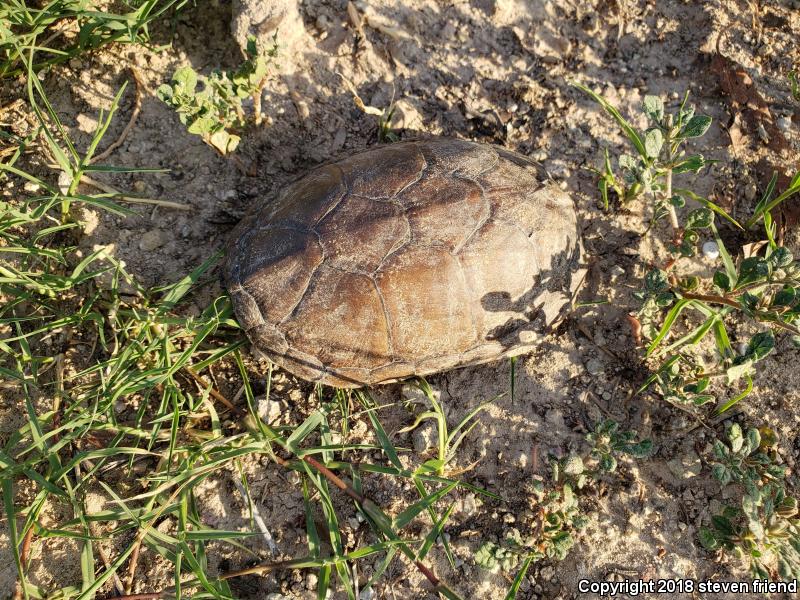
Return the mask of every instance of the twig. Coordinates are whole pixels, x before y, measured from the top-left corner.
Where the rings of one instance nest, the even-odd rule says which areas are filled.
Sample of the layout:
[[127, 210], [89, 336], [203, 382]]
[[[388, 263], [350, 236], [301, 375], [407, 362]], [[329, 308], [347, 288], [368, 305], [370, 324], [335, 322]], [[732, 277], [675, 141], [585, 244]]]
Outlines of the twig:
[[[683, 297], [690, 300], [697, 300], [706, 302], [726, 305], [737, 309], [741, 309], [741, 304], [734, 300], [724, 296], [697, 294], [685, 292], [680, 292]], [[800, 335], [800, 328], [791, 325], [784, 322], [779, 319], [769, 318], [758, 318], [758, 314], [756, 314], [756, 319], [761, 322], [771, 324], [778, 328], [788, 331], [796, 335]], [[765, 313], [759, 313], [764, 315]]]
[[703, 294], [698, 294], [686, 292], [681, 292], [681, 295], [685, 298], [691, 300], [695, 300], [719, 304], [723, 304], [740, 310], [741, 306], [738, 302], [723, 296]]
[[257, 506], [250, 496], [246, 491], [238, 478], [234, 477], [233, 480], [235, 486], [243, 498], [247, 501], [252, 512], [253, 518], [258, 528], [261, 532], [272, 555], [277, 555], [279, 551], [273, 537], [268, 529], [264, 520]]
[[121, 145], [132, 130], [141, 110], [141, 88], [144, 87], [137, 69], [131, 65], [131, 71], [133, 75], [135, 84], [135, 97], [133, 110], [130, 119], [118, 138], [107, 148], [101, 153], [93, 157], [88, 164], [93, 164], [106, 158], [117, 148]]
[[127, 195], [107, 184], [94, 179], [83, 173], [81, 177], [81, 182], [97, 188], [113, 196], [113, 199], [135, 204], [153, 205], [180, 210], [188, 211], [192, 209], [190, 205], [178, 203], [170, 201]]
[[240, 416], [245, 416], [246, 413], [234, 405], [223, 395], [215, 389], [213, 385], [209, 383], [193, 369], [188, 366], [183, 366], [184, 370], [202, 386], [205, 388], [209, 389], [209, 394], [214, 398], [220, 402], [230, 410]]
[[[124, 587], [124, 592], [129, 595], [132, 590], [139, 556], [142, 543], [147, 531], [147, 527], [141, 529], [135, 541], [135, 546], [130, 556], [127, 577]], [[156, 598], [160, 596], [160, 594], [154, 596], [150, 596]]]
[[[23, 570], [27, 568], [28, 559], [34, 531], [34, 527], [32, 525], [26, 533], [21, 546], [20, 555], [20, 563]], [[21, 577], [16, 586], [13, 597], [13, 600], [21, 600], [23, 597], [23, 581]]]

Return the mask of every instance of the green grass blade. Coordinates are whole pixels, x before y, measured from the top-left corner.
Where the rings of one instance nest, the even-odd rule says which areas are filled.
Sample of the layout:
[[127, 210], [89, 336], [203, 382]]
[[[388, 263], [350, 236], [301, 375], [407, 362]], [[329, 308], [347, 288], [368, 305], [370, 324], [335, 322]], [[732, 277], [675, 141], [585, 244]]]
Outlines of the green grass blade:
[[509, 590], [505, 597], [505, 600], [515, 600], [520, 587], [530, 566], [534, 560], [534, 556], [530, 555], [524, 561], [522, 566], [515, 577]]
[[587, 87], [573, 81], [569, 84], [589, 95], [593, 99], [616, 121], [642, 158], [649, 162], [648, 154], [642, 139], [629, 122], [623, 117], [619, 111], [604, 98]]

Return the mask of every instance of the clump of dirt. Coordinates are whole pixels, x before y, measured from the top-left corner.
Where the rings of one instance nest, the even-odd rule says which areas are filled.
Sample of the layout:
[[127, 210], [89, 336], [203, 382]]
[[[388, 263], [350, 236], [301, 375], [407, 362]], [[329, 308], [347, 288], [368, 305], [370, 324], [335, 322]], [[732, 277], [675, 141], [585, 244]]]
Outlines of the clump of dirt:
[[[355, 28], [343, 0], [306, 0], [299, 8], [307, 46], [283, 57], [264, 94], [267, 125], [247, 133], [237, 153], [242, 164], [222, 157], [184, 130], [176, 114], [153, 94], [178, 66], [189, 64], [201, 72], [237, 64], [241, 53], [230, 33], [231, 3], [201, 2], [155, 33], [154, 47], [170, 42], [162, 51], [115, 47], [50, 71], [43, 82], [58, 113], [79, 143], [88, 144], [95, 121], [134, 66], [142, 76], [141, 111], [133, 131], [108, 160], [117, 165], [164, 168], [164, 173], [96, 174], [117, 189], [186, 204], [188, 211], [136, 206], [134, 216], [120, 217], [88, 210], [84, 218], [93, 225], [80, 242], [87, 250], [105, 244], [145, 286], [176, 281], [222, 246], [240, 216], [311, 166], [377, 143], [377, 121], [359, 111], [341, 77], [351, 80], [366, 103], [380, 108], [398, 100], [400, 136], [445, 135], [501, 144], [538, 159], [573, 197], [582, 217], [589, 272], [581, 299], [608, 301], [578, 310], [559, 332], [516, 364], [514, 398], [509, 393], [512, 367], [506, 362], [458, 370], [431, 378], [453, 422], [486, 399], [501, 395], [460, 449], [455, 468], [470, 468], [469, 480], [503, 496], [503, 502], [484, 501], [465, 490], [456, 492], [457, 509], [447, 529], [459, 565], [454, 573], [441, 554], [432, 553], [435, 569], [470, 598], [502, 597], [510, 582], [476, 567], [472, 556], [482, 541], [501, 539], [510, 529], [526, 527], [530, 479], [547, 473], [542, 457], [582, 448], [584, 433], [601, 418], [610, 417], [654, 440], [657, 451], [649, 460], [628, 463], [593, 497], [582, 499], [593, 520], [565, 561], [536, 563], [523, 582], [519, 598], [573, 598], [580, 580], [682, 578], [745, 579], [741, 563], [713, 561], [696, 537], [720, 493], [705, 464], [713, 434], [690, 415], [647, 394], [634, 394], [646, 375], [626, 315], [638, 305], [632, 294], [660, 250], [644, 232], [650, 215], [638, 208], [605, 215], [597, 206], [596, 182], [584, 167], [599, 164], [603, 145], [617, 153], [625, 139], [596, 105], [568, 84], [574, 78], [598, 91], [634, 119], [645, 94], [660, 94], [674, 107], [687, 89], [699, 111], [715, 119], [698, 152], [719, 161], [689, 181], [691, 188], [717, 201], [736, 217], [749, 215], [774, 168], [785, 174], [799, 165], [800, 111], [785, 75], [800, 63], [796, 34], [800, 27], [796, 2], [771, 3], [592, 0], [576, 2], [493, 0], [447, 3], [425, 0], [355, 2], [363, 23]], [[800, 375], [797, 350], [780, 341], [780, 350], [764, 360], [753, 395], [729, 419], [766, 423], [778, 433], [788, 467], [800, 460]], [[260, 512], [284, 555], [306, 554], [302, 496], [296, 481], [267, 462], [244, 464]], [[230, 481], [238, 475], [224, 472], [203, 483], [201, 516], [208, 525], [226, 529], [248, 528], [248, 509]], [[282, 573], [238, 584], [240, 597], [315, 598], [313, 578], [300, 573]], [[36, 583], [73, 584], [80, 576], [64, 566], [78, 563], [77, 545], [62, 541], [31, 559]], [[423, 576], [395, 560], [377, 587], [377, 597], [421, 598], [429, 596]], [[283, 421], [296, 423], [312, 409], [308, 388], [281, 373], [272, 392]], [[413, 417], [399, 405], [400, 385], [378, 390], [386, 428], [395, 432]], [[137, 593], [171, 585], [171, 573], [151, 557], [141, 564], [148, 574]], [[247, 566], [247, 555], [226, 547], [209, 559], [211, 573]], [[367, 481], [369, 495], [390, 510], [410, 491]], [[15, 573], [6, 537], [0, 543], [0, 590], [12, 590]], [[787, 205], [785, 239], [797, 256], [800, 252], [795, 203]], [[135, 102], [131, 85], [107, 139], [120, 135]], [[351, 514], [343, 518], [343, 540], [362, 540], [366, 527]], [[347, 442], [370, 442], [366, 422], [355, 420]], [[4, 431], [18, 427], [18, 418], [11, 409], [0, 416]], [[250, 538], [244, 544], [263, 555], [264, 540]], [[263, 364], [253, 358], [248, 362], [257, 381]], [[411, 434], [396, 434], [398, 444], [414, 445]], [[368, 578], [374, 565], [364, 560], [359, 575]], [[697, 269], [708, 269], [705, 259], [697, 258]]]

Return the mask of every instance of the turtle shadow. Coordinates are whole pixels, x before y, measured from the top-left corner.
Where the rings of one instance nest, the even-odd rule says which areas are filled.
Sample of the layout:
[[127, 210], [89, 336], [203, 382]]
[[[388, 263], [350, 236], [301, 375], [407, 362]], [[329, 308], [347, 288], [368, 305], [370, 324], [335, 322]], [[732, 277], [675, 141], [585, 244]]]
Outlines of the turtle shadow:
[[508, 291], [494, 291], [484, 294], [479, 301], [485, 311], [495, 313], [512, 313], [508, 320], [490, 330], [485, 339], [501, 342], [504, 351], [512, 350], [516, 346], [530, 343], [523, 339], [528, 331], [536, 337], [553, 331], [553, 325], [563, 320], [570, 309], [570, 304], [576, 283], [575, 279], [586, 266], [581, 264], [582, 246], [579, 242], [552, 255], [549, 267], [535, 275], [533, 284], [527, 291], [513, 299]]

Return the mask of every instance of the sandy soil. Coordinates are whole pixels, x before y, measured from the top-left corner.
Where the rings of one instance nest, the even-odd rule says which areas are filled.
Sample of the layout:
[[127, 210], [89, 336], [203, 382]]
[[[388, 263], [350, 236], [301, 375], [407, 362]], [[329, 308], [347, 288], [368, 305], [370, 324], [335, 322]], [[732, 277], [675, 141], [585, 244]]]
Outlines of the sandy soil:
[[[459, 452], [456, 468], [476, 464], [468, 480], [503, 495], [505, 502], [482, 502], [460, 491], [458, 510], [447, 529], [460, 565], [454, 574], [438, 552], [431, 557], [438, 571], [470, 598], [501, 598], [510, 581], [476, 568], [472, 556], [482, 540], [499, 540], [512, 528], [525, 529], [533, 522], [529, 501], [531, 477], [546, 470], [534, 456], [561, 455], [583, 447], [583, 433], [605, 415], [653, 439], [657, 448], [652, 459], [622, 464], [619, 474], [582, 501], [592, 522], [564, 562], [537, 562], [523, 583], [520, 598], [578, 598], [578, 579], [677, 578], [747, 579], [742, 563], [716, 560], [699, 546], [697, 531], [721, 499], [718, 486], [703, 469], [712, 433], [690, 416], [649, 395], [633, 395], [646, 374], [624, 315], [638, 306], [631, 293], [658, 249], [643, 233], [648, 216], [635, 210], [610, 216], [598, 210], [594, 179], [583, 167], [599, 163], [602, 145], [621, 148], [622, 136], [594, 104], [567, 84], [573, 78], [599, 90], [626, 115], [636, 115], [644, 94], [660, 94], [674, 105], [687, 88], [699, 111], [715, 117], [701, 152], [721, 161], [689, 182], [737, 215], [746, 214], [772, 165], [786, 171], [799, 164], [800, 112], [791, 98], [786, 73], [800, 64], [796, 39], [800, 18], [796, 1], [762, 2], [758, 17], [751, 2], [729, 0], [699, 2], [466, 0], [453, 2], [376, 0], [357, 5], [369, 18], [364, 41], [357, 45], [343, 0], [306, 0], [301, 6], [303, 51], [280, 56], [280, 68], [268, 85], [263, 103], [271, 123], [245, 136], [237, 155], [257, 176], [249, 176], [184, 130], [174, 112], [155, 97], [154, 91], [181, 64], [203, 71], [237, 64], [240, 52], [229, 32], [230, 2], [202, 2], [171, 25], [155, 30], [154, 44], [173, 43], [162, 52], [116, 47], [51, 71], [45, 82], [60, 115], [80, 142], [87, 143], [99, 109], [106, 107], [135, 64], [146, 84], [136, 128], [112, 157], [114, 164], [167, 168], [168, 174], [107, 176], [116, 188], [191, 205], [189, 212], [147, 208], [126, 219], [90, 212], [84, 246], [108, 245], [145, 286], [176, 280], [222, 246], [239, 217], [252, 205], [312, 165], [377, 143], [376, 120], [358, 111], [337, 72], [352, 80], [368, 105], [387, 106], [393, 89], [402, 111], [401, 137], [439, 134], [503, 144], [540, 160], [574, 197], [582, 216], [589, 271], [581, 299], [607, 299], [609, 303], [581, 309], [533, 355], [518, 361], [515, 399], [506, 394], [493, 405]], [[797, 351], [782, 341], [780, 351], [766, 359], [753, 396], [728, 418], [773, 427], [782, 440], [783, 458], [790, 467], [800, 458], [800, 376]], [[302, 496], [294, 480], [266, 462], [245, 465], [261, 511], [285, 556], [305, 554]], [[722, 91], [713, 59], [721, 33], [720, 52], [745, 70], [770, 107], [786, 145], [766, 144], [746, 123], [731, 125], [731, 101]], [[512, 367], [506, 362], [450, 372], [430, 379], [454, 421], [483, 400], [508, 391]], [[209, 525], [229, 529], [248, 527], [247, 511], [228, 473], [203, 484], [202, 516]], [[39, 584], [79, 582], [76, 545], [47, 543], [32, 559], [32, 579]], [[288, 573], [235, 583], [241, 598], [314, 598], [313, 575]], [[378, 598], [430, 598], [421, 575], [396, 561], [376, 589]], [[308, 388], [281, 374], [275, 390], [283, 423], [296, 423], [313, 408]], [[160, 561], [144, 555], [140, 566], [150, 573], [139, 592], [169, 585], [171, 574]], [[411, 491], [368, 481], [373, 498], [390, 509]], [[244, 567], [246, 556], [225, 547], [210, 557], [212, 571]], [[0, 595], [6, 595], [15, 576], [6, 539], [0, 542]], [[414, 419], [398, 404], [384, 413], [387, 430], [396, 431]], [[370, 538], [365, 525], [345, 519], [342, 536], [350, 545]], [[109, 135], [120, 133], [133, 106], [132, 85]], [[349, 442], [370, 441], [366, 422], [355, 422]], [[399, 400], [400, 385], [379, 389], [380, 403]], [[16, 427], [11, 411], [4, 411], [4, 432]], [[797, 255], [800, 228], [786, 236]], [[399, 433], [397, 444], [412, 446], [412, 436]], [[222, 380], [223, 391], [233, 393], [238, 384]], [[360, 578], [370, 576], [369, 561], [361, 563]], [[263, 540], [247, 544], [265, 556]]]

